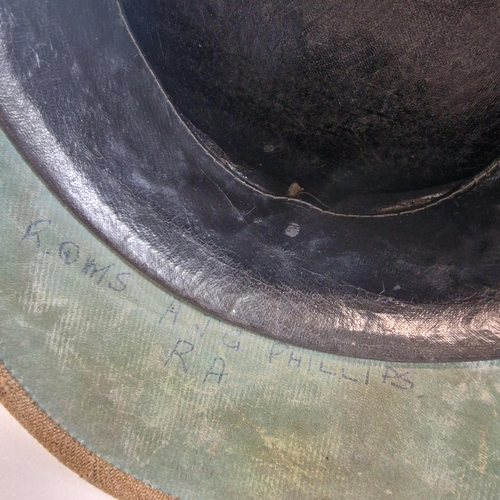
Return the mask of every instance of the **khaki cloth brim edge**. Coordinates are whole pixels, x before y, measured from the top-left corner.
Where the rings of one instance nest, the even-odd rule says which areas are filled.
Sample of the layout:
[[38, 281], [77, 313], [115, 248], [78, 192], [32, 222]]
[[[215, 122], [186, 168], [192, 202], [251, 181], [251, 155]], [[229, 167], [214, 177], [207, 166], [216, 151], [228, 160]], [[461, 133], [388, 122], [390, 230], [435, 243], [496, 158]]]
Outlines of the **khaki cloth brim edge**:
[[87, 449], [58, 425], [45, 413], [40, 409], [0, 360], [0, 401], [5, 407], [34, 438], [38, 440], [45, 448], [61, 462], [91, 484], [119, 500], [176, 500], [174, 496], [169, 495], [142, 482], [130, 475], [116, 468]]

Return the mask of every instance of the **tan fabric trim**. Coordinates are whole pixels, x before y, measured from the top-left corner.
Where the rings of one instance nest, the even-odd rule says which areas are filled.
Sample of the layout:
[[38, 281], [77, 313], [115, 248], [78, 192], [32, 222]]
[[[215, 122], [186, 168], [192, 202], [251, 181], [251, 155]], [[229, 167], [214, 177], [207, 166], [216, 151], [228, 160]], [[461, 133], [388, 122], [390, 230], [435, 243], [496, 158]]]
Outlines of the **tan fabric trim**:
[[13, 416], [52, 454], [60, 461], [75, 472], [81, 477], [100, 489], [120, 500], [175, 500], [173, 497], [143, 483], [132, 476], [116, 468], [85, 448], [48, 417], [34, 402], [0, 361], [0, 401]]

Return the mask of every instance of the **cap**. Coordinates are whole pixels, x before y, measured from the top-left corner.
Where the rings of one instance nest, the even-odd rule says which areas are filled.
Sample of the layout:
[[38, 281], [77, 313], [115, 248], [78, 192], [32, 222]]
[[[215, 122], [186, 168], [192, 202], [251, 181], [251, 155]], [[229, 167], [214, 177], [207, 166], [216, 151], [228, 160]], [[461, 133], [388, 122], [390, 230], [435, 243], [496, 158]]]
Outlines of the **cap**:
[[[28, 428], [66, 463], [119, 498], [161, 498], [167, 494], [182, 498], [383, 498], [398, 495], [405, 498], [493, 498], [498, 490], [498, 362], [490, 361], [462, 362], [496, 357], [497, 344], [495, 297], [495, 163], [439, 189], [380, 205], [380, 193], [370, 200], [368, 213], [343, 186], [343, 205], [325, 208], [302, 198], [309, 172], [284, 187], [283, 195], [272, 191], [280, 182], [239, 164], [188, 119], [160, 85], [127, 13], [127, 3], [97, 2], [94, 9], [79, 4], [8, 2], [2, 3], [0, 113], [6, 131], [24, 157], [2, 136], [0, 190], [2, 272], [0, 353], [3, 364], [1, 399]], [[453, 359], [461, 363], [429, 363]]]

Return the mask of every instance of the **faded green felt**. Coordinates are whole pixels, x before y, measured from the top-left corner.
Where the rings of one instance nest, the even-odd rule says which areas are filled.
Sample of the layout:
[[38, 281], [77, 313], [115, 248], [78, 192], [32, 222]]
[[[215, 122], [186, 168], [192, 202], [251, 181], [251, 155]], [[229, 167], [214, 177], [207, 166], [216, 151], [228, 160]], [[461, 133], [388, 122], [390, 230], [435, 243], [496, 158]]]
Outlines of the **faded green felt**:
[[0, 358], [43, 410], [88, 448], [112, 464], [159, 489], [184, 499], [494, 499], [500, 490], [500, 371], [498, 362], [428, 365], [393, 364], [337, 357], [279, 343], [219, 321], [176, 298], [144, 277], [109, 249], [60, 204], [2, 135], [0, 144]]

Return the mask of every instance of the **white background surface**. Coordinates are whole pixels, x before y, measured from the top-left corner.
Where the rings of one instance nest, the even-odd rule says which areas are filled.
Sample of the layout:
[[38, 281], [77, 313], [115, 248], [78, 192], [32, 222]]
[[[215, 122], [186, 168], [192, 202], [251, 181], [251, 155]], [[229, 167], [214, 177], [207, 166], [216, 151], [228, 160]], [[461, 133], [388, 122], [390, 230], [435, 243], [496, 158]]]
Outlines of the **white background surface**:
[[63, 465], [38, 443], [7, 411], [0, 403], [0, 500], [112, 500], [112, 497], [95, 488]]

